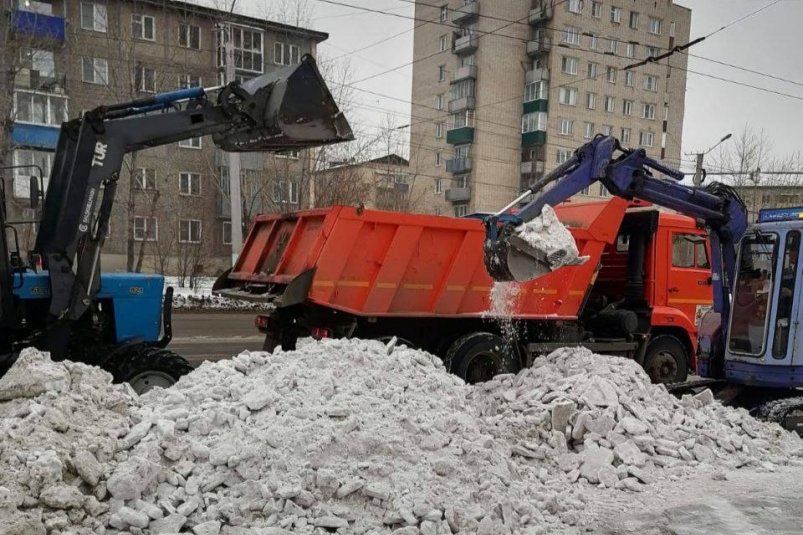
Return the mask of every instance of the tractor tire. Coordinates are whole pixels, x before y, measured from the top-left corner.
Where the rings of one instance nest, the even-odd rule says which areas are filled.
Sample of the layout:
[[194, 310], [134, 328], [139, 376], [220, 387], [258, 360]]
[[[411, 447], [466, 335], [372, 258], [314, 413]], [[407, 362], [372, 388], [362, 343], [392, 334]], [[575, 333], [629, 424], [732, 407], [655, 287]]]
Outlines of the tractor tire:
[[491, 333], [479, 332], [463, 336], [455, 341], [450, 347], [443, 362], [448, 370], [470, 384], [474, 384], [488, 381], [497, 375], [508, 373], [517, 373], [520, 367], [516, 356], [509, 343], [499, 336]]
[[680, 340], [670, 335], [659, 335], [652, 339], [647, 347], [644, 360], [643, 367], [654, 384], [669, 384], [686, 382], [688, 374], [688, 365], [689, 359], [687, 350]]
[[168, 388], [174, 384], [183, 376], [191, 372], [194, 368], [183, 358], [168, 350], [154, 347], [144, 347], [124, 354], [113, 361], [109, 367], [104, 367], [114, 375], [114, 382], [128, 382], [137, 394], [142, 394], [155, 387]]

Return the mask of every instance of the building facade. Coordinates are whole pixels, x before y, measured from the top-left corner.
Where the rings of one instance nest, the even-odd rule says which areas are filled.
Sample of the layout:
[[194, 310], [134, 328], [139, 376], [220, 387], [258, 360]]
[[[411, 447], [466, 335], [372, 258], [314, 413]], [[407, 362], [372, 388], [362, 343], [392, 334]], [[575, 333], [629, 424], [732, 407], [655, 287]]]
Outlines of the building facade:
[[[424, 185], [424, 211], [453, 215], [498, 209], [550, 169], [568, 159], [574, 150], [600, 133], [616, 136], [627, 147], [642, 147], [651, 155], [679, 167], [684, 109], [687, 57], [681, 54], [633, 68], [625, 68], [689, 41], [691, 11], [668, 0], [505, 0], [444, 0], [436, 5], [431, 2], [416, 2], [416, 19], [435, 22], [415, 26], [412, 106], [411, 159], [425, 163], [422, 172], [437, 178]], [[597, 184], [580, 195], [598, 198], [608, 193]]]
[[[224, 35], [233, 40], [236, 77], [242, 81], [299, 62], [304, 53], [315, 55], [317, 44], [328, 37], [324, 33], [210, 9], [189, 3], [167, 0], [4, 0], [9, 26], [2, 36], [2, 63], [12, 75], [2, 80], [3, 95], [13, 95], [2, 111], [13, 120], [4, 148], [6, 165], [38, 165], [44, 174], [46, 187], [61, 122], [101, 104], [130, 101], [163, 91], [192, 86], [215, 86], [222, 83], [226, 57], [223, 51]], [[134, 153], [127, 158], [121, 173], [113, 218], [102, 261], [104, 270], [142, 269], [172, 273], [197, 271], [214, 274], [231, 266], [231, 236], [228, 159], [207, 136]], [[305, 174], [309, 168], [306, 152], [271, 155], [250, 152], [241, 157], [244, 222], [257, 212], [296, 209], [302, 203]], [[28, 199], [31, 168], [18, 168], [5, 176], [8, 205], [23, 217], [36, 217]]]

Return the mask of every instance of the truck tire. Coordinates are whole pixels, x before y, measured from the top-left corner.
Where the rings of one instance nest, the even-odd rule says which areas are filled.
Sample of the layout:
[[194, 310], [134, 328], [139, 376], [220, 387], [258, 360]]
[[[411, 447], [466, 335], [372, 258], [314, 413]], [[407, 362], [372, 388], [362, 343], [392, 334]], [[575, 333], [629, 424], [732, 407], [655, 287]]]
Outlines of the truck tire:
[[682, 342], [672, 335], [658, 335], [649, 342], [645, 355], [643, 367], [654, 384], [662, 383], [666, 384], [679, 383], [686, 381], [688, 374], [688, 353]]
[[517, 359], [509, 344], [498, 335], [483, 332], [479, 332], [463, 336], [455, 341], [450, 347], [445, 358], [444, 363], [448, 370], [470, 384], [474, 384], [491, 380], [494, 376], [505, 373], [516, 373], [519, 368]]
[[104, 366], [114, 377], [115, 382], [128, 382], [136, 392], [140, 395], [155, 387], [167, 388], [173, 385], [183, 376], [191, 372], [194, 368], [183, 358], [168, 350], [154, 347], [145, 347], [138, 350], [125, 353], [114, 360], [108, 367]]

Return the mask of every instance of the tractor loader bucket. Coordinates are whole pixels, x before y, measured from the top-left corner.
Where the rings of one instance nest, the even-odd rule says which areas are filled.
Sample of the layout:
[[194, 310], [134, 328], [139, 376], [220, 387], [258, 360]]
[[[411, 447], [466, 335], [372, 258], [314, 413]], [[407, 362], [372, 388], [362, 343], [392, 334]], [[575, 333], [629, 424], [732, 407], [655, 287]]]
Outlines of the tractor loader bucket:
[[244, 82], [225, 86], [218, 95], [218, 103], [229, 113], [242, 116], [242, 120], [235, 128], [213, 135], [213, 140], [218, 147], [228, 152], [295, 150], [352, 140], [354, 136], [348, 123], [327, 87], [312, 57], [306, 54], [300, 63]]

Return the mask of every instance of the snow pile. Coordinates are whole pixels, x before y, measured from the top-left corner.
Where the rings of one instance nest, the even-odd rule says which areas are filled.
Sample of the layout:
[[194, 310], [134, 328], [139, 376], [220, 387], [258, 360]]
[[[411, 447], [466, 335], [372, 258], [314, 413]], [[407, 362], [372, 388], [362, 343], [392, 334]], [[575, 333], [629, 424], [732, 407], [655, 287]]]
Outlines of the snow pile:
[[201, 295], [186, 294], [184, 295], [175, 295], [173, 299], [173, 308], [181, 310], [253, 310], [255, 311], [268, 309], [270, 305], [263, 303], [258, 303], [240, 300], [236, 300], [218, 296], [199, 294]]
[[[99, 371], [89, 377], [86, 366], [47, 363], [46, 386], [0, 389], [14, 399], [0, 405], [3, 417], [0, 432], [14, 431], [11, 441], [3, 440], [2, 461], [13, 468], [0, 500], [30, 522], [30, 530], [14, 533], [45, 533], [39, 514], [50, 532], [83, 534], [102, 524], [108, 533], [146, 534], [192, 532], [198, 535], [270, 535], [342, 533], [379, 535], [526, 534], [581, 531], [594, 525], [594, 504], [630, 501], [629, 493], [652, 488], [651, 482], [697, 470], [721, 470], [750, 465], [768, 470], [785, 463], [800, 464], [800, 440], [776, 426], [755, 422], [745, 412], [722, 408], [704, 395], [677, 401], [630, 360], [593, 355], [585, 350], [561, 350], [537, 361], [535, 368], [472, 387], [446, 372], [437, 357], [401, 346], [361, 340], [327, 340], [303, 344], [297, 351], [270, 354], [248, 351], [228, 361], [206, 363], [168, 390], [153, 390], [136, 401]], [[100, 465], [82, 476], [75, 459], [88, 450]], [[31, 361], [16, 364], [18, 378], [29, 374]], [[47, 416], [58, 406], [63, 418]]]
[[[571, 233], [559, 220], [553, 208], [546, 204], [542, 209], [541, 214], [517, 228], [514, 237], [520, 238], [518, 243], [525, 250], [533, 250], [544, 257], [553, 270], [565, 265], [574, 265], [581, 264], [586, 261], [589, 257], [580, 257], [575, 241]], [[517, 241], [511, 240], [512, 245], [517, 245]]]
[[103, 526], [103, 515], [108, 510], [106, 480], [119, 447], [119, 438], [127, 434], [131, 423], [129, 414], [136, 405], [135, 394], [125, 385], [111, 385], [111, 375], [95, 367], [69, 362], [54, 363], [44, 354], [32, 349], [26, 349], [12, 368], [0, 380], [0, 485], [0, 534], [45, 534], [75, 528], [71, 533], [90, 533]]

